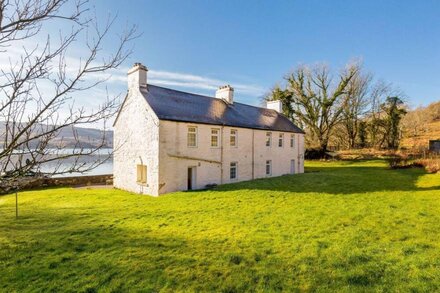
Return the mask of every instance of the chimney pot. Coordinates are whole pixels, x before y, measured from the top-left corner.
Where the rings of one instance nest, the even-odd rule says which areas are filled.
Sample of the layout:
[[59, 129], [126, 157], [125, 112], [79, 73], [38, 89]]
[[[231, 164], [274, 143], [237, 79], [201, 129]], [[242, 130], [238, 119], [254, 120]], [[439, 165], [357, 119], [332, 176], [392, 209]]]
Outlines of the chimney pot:
[[225, 86], [220, 86], [215, 95], [216, 98], [224, 100], [225, 102], [229, 104], [233, 104], [233, 100], [234, 90], [230, 85], [223, 85]]
[[267, 109], [271, 109], [277, 111], [279, 113], [283, 113], [282, 108], [282, 104], [281, 100], [274, 100], [272, 101], [267, 101], [266, 103]]
[[136, 62], [132, 68], [128, 71], [128, 87], [130, 91], [130, 89], [134, 89], [145, 88], [147, 85], [147, 71], [148, 71], [147, 67], [143, 65], [139, 62]]

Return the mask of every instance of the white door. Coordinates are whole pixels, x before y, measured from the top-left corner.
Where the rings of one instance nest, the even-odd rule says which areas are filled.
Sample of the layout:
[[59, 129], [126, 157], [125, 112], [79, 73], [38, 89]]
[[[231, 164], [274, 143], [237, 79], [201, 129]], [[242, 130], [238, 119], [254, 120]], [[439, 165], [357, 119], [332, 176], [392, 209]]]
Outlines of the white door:
[[291, 160], [290, 170], [290, 174], [295, 174], [295, 160]]

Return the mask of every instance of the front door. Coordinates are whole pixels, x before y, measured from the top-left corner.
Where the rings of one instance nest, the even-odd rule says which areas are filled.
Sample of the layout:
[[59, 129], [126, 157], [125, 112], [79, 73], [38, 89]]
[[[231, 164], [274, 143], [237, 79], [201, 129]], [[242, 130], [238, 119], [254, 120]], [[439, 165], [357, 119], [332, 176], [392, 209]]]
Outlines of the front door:
[[192, 167], [189, 167], [188, 169], [188, 173], [187, 180], [188, 188], [186, 189], [191, 190], [192, 190]]
[[295, 160], [291, 160], [290, 171], [291, 174], [295, 174]]
[[195, 181], [196, 171], [196, 167], [188, 167], [187, 185], [188, 189], [187, 187], [188, 190], [192, 190], [194, 189], [196, 185]]

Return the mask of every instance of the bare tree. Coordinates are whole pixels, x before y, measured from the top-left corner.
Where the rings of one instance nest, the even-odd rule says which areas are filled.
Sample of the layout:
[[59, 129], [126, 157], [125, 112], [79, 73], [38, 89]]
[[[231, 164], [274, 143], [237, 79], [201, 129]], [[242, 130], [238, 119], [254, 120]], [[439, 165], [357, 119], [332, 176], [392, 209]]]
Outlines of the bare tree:
[[[110, 37], [115, 18], [110, 18], [101, 25], [90, 10], [88, 1], [80, 0], [74, 2], [66, 0], [26, 1], [0, 1], [0, 54], [9, 54], [10, 50], [20, 48], [20, 56], [14, 60], [10, 57], [8, 68], [2, 68], [0, 75], [0, 121], [5, 124], [0, 133], [2, 144], [0, 151], [0, 186], [4, 189], [14, 180], [32, 172], [51, 175], [75, 172], [84, 173], [94, 168], [105, 160], [101, 159], [88, 163], [80, 159], [85, 156], [95, 156], [106, 144], [106, 131], [109, 126], [107, 122], [118, 108], [118, 97], [107, 98], [102, 104], [92, 109], [77, 105], [76, 96], [82, 92], [86, 92], [106, 80], [107, 73], [120, 66], [130, 53], [129, 42], [136, 37], [136, 27], [129, 27], [117, 39], [112, 36], [112, 49], [104, 50], [104, 41]], [[87, 126], [99, 124], [103, 128], [101, 141], [88, 144], [79, 139], [76, 127], [82, 125]], [[63, 140], [58, 138], [60, 131], [67, 128], [71, 128], [76, 141], [72, 151], [65, 152]], [[46, 28], [55, 25], [71, 27], [68, 31], [60, 32], [57, 38], [44, 33]], [[72, 50], [81, 51], [81, 56], [73, 61], [69, 54]], [[42, 172], [41, 167], [49, 162], [54, 164], [53, 170]]]
[[387, 97], [391, 91], [392, 85], [384, 82], [385, 81], [377, 81], [373, 87], [370, 96], [370, 112], [368, 116], [368, 123], [369, 143], [371, 147], [380, 147], [383, 145], [385, 138], [383, 120], [384, 113], [381, 108], [381, 106], [385, 101]]
[[356, 140], [358, 136], [360, 121], [367, 112], [369, 104], [369, 91], [372, 78], [372, 74], [364, 74], [360, 69], [355, 76], [351, 80], [347, 87], [346, 99], [342, 109], [342, 117], [341, 122], [345, 128], [346, 136], [346, 140], [349, 148], [354, 148], [356, 145]]
[[305, 67], [301, 67], [295, 70], [291, 74], [286, 77], [287, 85], [285, 90], [276, 89], [268, 98], [269, 100], [278, 99], [282, 100], [284, 109], [288, 110], [288, 114], [294, 119], [301, 122], [306, 128], [306, 132], [310, 131], [317, 141], [319, 145], [319, 149], [323, 154], [327, 149], [329, 140], [334, 128], [340, 121], [344, 105], [346, 101], [350, 82], [358, 73], [360, 69], [357, 64], [351, 64], [339, 74], [339, 80], [334, 83], [333, 78], [329, 70], [326, 66], [316, 66], [311, 69]]
[[378, 81], [373, 87], [370, 97], [370, 111], [367, 116], [369, 139], [371, 147], [380, 148], [387, 148], [394, 149], [398, 147], [398, 143], [400, 139], [401, 129], [400, 121], [406, 112], [402, 110], [407, 107], [404, 102], [405, 98], [405, 94], [399, 89], [395, 87], [390, 83], [386, 83], [382, 81]]

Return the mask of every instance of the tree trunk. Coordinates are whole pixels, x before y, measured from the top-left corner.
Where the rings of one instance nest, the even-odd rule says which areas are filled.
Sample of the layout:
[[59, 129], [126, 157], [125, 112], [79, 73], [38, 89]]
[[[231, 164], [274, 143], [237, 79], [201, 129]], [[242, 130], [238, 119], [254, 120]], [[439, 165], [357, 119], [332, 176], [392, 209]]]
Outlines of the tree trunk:
[[324, 140], [320, 140], [320, 148], [319, 150], [321, 158], [325, 158], [328, 146], [328, 139], [322, 139]]

